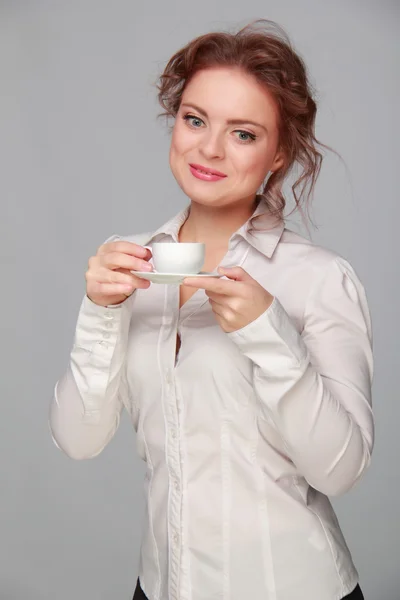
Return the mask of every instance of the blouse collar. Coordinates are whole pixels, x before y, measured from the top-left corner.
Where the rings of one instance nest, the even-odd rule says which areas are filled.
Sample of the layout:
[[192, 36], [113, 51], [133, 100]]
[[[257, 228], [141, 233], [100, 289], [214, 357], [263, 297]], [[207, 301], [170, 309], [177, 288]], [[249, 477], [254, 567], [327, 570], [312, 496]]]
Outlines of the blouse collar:
[[[231, 241], [235, 236], [239, 236], [246, 240], [250, 245], [269, 258], [271, 258], [277, 246], [285, 228], [285, 223], [283, 219], [272, 216], [266, 202], [261, 196], [255, 210], [249, 219], [230, 237]], [[158, 228], [150, 237], [148, 243], [152, 241], [160, 241], [162, 236], [171, 236], [174, 241], [178, 243], [178, 236], [180, 229], [189, 215], [190, 204]]]

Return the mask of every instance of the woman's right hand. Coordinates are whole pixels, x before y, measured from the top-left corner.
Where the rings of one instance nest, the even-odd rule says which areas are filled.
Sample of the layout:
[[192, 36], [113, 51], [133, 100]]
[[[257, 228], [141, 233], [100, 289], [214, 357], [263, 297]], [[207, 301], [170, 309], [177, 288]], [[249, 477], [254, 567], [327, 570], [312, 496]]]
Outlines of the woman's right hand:
[[130, 270], [143, 271], [153, 271], [152, 267], [148, 262], [152, 255], [150, 250], [133, 242], [123, 241], [112, 241], [99, 246], [96, 256], [90, 257], [87, 270], [85, 275], [86, 281], [86, 294], [93, 303], [102, 306], [119, 304], [125, 301], [137, 288], [146, 289], [150, 286], [150, 281], [142, 279], [132, 274]]

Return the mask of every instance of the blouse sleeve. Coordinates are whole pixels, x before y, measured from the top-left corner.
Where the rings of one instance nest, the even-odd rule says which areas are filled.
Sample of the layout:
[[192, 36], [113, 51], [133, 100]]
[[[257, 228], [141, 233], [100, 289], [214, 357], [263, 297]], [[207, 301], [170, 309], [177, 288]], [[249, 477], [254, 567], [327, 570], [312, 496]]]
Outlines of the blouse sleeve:
[[374, 421], [372, 411], [371, 389], [373, 370], [371, 319], [364, 289], [352, 266], [341, 257], [335, 257], [312, 290], [306, 303], [303, 332], [298, 332], [279, 300], [275, 297], [271, 306], [257, 319], [243, 328], [227, 334], [254, 363], [254, 384], [264, 418], [273, 423], [282, 437], [288, 456], [311, 486], [325, 494], [334, 496], [344, 493], [354, 485], [369, 465], [374, 442]]
[[[130, 412], [126, 374], [126, 353], [131, 312], [131, 296], [121, 304], [107, 307], [99, 306], [94, 303], [85, 295], [82, 301], [77, 320], [74, 339], [67, 368], [55, 386], [53, 399], [50, 406], [49, 421], [50, 432], [55, 445], [71, 458], [78, 459], [85, 459], [97, 456], [114, 436], [119, 424], [121, 410], [124, 405]], [[119, 236], [113, 236], [106, 241], [114, 241]]]

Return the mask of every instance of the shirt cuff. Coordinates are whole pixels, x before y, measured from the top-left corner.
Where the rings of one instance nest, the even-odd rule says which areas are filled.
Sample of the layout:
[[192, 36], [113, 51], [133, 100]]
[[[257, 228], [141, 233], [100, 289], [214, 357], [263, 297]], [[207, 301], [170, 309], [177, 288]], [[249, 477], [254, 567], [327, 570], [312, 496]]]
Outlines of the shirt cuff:
[[74, 347], [83, 349], [90, 352], [103, 352], [106, 350], [111, 351], [115, 346], [121, 329], [129, 325], [130, 313], [130, 308], [128, 303], [124, 302], [122, 304], [105, 307], [98, 305], [91, 301], [87, 295], [85, 295], [81, 305], [77, 321], [74, 342]]
[[104, 307], [93, 302], [86, 294], [84, 298], [85, 303], [93, 308], [93, 310], [102, 309], [109, 309], [118, 308], [122, 306], [125, 302], [125, 300], [122, 302], [117, 304], [111, 305], [107, 305]]

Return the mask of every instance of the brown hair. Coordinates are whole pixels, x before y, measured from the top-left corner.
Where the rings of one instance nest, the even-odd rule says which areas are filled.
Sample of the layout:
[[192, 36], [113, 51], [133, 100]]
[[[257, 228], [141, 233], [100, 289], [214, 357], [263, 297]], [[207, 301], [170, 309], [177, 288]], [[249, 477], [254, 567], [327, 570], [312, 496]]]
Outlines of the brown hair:
[[286, 203], [282, 188], [285, 179], [294, 168], [300, 166], [300, 174], [292, 186], [292, 190], [297, 209], [302, 213], [301, 205], [305, 203], [307, 210], [321, 166], [323, 157], [317, 146], [331, 149], [317, 140], [314, 133], [317, 107], [309, 80], [306, 66], [300, 56], [295, 52], [287, 35], [281, 27], [272, 21], [264, 19], [257, 19], [235, 33], [225, 32], [211, 32], [200, 36], [191, 41], [172, 56], [160, 77], [157, 85], [159, 102], [165, 111], [157, 116], [175, 117], [178, 111], [184, 89], [197, 71], [215, 67], [234, 67], [254, 76], [257, 81], [266, 86], [278, 105], [280, 114], [279, 133], [279, 143], [285, 157], [284, 165], [270, 176], [261, 193], [271, 212], [282, 220]]

